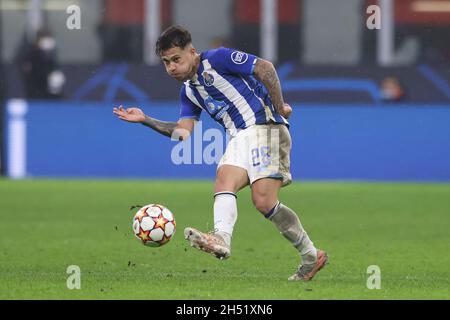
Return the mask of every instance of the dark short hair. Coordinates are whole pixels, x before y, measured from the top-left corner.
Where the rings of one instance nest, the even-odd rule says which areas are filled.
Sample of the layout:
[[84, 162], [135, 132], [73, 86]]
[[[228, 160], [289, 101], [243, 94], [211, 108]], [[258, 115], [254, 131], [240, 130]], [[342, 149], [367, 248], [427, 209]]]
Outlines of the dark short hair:
[[172, 26], [163, 31], [159, 37], [156, 43], [155, 53], [159, 56], [165, 51], [173, 47], [178, 47], [183, 49], [192, 42], [191, 34], [184, 28], [180, 26]]

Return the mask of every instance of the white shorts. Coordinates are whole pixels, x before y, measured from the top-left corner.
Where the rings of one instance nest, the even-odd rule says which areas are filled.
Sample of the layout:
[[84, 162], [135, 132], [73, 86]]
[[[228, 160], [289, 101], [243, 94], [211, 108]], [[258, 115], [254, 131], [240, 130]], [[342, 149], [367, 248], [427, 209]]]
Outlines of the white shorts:
[[246, 169], [251, 184], [257, 180], [263, 178], [273, 178], [282, 180], [284, 186], [292, 182], [290, 166], [291, 137], [288, 129], [285, 125], [279, 124], [267, 124], [263, 125], [255, 125], [241, 131], [229, 141], [225, 153], [218, 164], [218, 168], [223, 165], [231, 165]]

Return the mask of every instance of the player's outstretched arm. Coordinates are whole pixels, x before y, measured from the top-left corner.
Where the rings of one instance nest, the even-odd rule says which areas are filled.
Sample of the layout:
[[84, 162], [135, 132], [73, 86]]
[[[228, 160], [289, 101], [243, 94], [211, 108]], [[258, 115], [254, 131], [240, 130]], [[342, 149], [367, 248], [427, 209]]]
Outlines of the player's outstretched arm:
[[184, 140], [188, 138], [194, 127], [196, 122], [194, 119], [182, 119], [177, 122], [167, 122], [155, 119], [148, 116], [139, 108], [128, 108], [126, 109], [121, 106], [118, 108], [114, 108], [112, 113], [116, 114], [119, 119], [129, 122], [136, 123], [140, 123], [168, 137], [178, 140]]
[[286, 118], [289, 118], [292, 112], [292, 108], [288, 104], [284, 102], [280, 82], [275, 68], [273, 64], [269, 61], [259, 58], [258, 59], [255, 65], [254, 72], [255, 77], [262, 82], [267, 89], [269, 93], [272, 102], [276, 111]]

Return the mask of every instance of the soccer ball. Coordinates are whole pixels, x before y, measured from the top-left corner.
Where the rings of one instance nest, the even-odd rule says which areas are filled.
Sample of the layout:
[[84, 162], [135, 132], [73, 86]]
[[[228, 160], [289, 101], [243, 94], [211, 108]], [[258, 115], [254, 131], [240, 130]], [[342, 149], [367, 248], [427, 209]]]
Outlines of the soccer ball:
[[141, 208], [134, 216], [132, 226], [134, 235], [146, 246], [157, 247], [164, 245], [172, 238], [175, 233], [176, 228], [176, 224], [173, 213], [163, 206], [158, 204], [150, 204]]

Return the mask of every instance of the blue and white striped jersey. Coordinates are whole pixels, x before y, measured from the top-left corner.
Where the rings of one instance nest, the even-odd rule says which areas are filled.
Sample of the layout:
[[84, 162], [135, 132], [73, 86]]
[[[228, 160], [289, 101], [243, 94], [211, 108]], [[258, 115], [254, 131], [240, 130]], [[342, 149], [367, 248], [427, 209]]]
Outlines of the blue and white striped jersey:
[[198, 120], [202, 111], [205, 110], [212, 118], [223, 126], [232, 137], [239, 131], [256, 124], [265, 124], [271, 122], [289, 124], [274, 108], [266, 88], [253, 75], [253, 70], [258, 57], [253, 55], [227, 48], [219, 48], [201, 53], [199, 69], [194, 79], [184, 82], [180, 92], [181, 104], [180, 118], [193, 118]]

